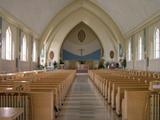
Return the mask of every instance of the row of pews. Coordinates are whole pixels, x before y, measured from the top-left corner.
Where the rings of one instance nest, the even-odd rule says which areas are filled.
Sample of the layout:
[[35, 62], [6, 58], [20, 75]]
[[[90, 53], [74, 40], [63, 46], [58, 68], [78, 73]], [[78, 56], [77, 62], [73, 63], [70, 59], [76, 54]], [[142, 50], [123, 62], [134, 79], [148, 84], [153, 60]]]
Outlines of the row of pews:
[[[149, 72], [141, 71], [137, 71], [131, 70], [133, 71], [121, 70], [89, 70], [89, 75], [91, 79], [97, 88], [103, 96], [115, 111], [116, 111], [117, 115], [122, 116], [122, 120], [152, 120], [150, 115], [150, 111], [149, 107], [150, 102], [149, 102], [151, 93], [149, 90], [149, 85], [151, 81], [159, 81], [160, 79], [160, 73]], [[154, 115], [153, 114], [153, 120], [160, 120], [160, 94], [156, 99], [154, 96], [154, 100], [155, 98], [159, 104], [154, 106], [159, 108], [157, 111], [152, 111]], [[158, 116], [159, 114], [158, 119], [154, 119], [157, 114]]]
[[73, 70], [56, 70], [54, 71], [47, 71], [49, 72], [43, 71], [32, 71], [15, 73], [5, 74], [0, 74], [0, 108], [10, 107], [15, 108], [23, 108], [23, 114], [22, 114], [15, 120], [55, 120], [56, 117], [59, 111], [60, 111], [68, 91], [75, 77], [75, 71]]

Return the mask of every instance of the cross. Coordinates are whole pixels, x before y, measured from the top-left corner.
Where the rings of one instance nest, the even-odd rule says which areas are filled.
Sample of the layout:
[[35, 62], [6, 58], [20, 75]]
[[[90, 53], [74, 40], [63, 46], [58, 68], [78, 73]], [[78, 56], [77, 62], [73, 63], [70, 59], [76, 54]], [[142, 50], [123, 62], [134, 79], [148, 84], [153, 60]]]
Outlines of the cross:
[[83, 51], [86, 49], [80, 48], [82, 49], [77, 49], [81, 51], [80, 52], [81, 56], [83, 56]]

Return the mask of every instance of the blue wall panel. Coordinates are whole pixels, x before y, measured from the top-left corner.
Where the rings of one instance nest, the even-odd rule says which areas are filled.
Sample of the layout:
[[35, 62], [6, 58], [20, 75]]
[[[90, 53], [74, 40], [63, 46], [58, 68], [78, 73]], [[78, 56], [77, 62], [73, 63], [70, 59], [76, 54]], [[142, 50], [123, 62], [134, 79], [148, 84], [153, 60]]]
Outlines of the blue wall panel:
[[100, 49], [94, 52], [87, 55], [83, 56], [76, 55], [68, 51], [63, 49], [63, 60], [99, 60], [101, 56], [101, 50]]

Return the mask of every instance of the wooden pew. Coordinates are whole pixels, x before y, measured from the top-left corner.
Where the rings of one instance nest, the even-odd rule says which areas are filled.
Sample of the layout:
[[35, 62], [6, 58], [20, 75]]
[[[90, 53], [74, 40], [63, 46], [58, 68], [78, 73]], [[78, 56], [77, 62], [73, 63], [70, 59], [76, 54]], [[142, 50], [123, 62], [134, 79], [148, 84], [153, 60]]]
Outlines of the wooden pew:
[[122, 88], [120, 87], [124, 88], [127, 87], [125, 88], [132, 87], [136, 88], [137, 86], [137, 88], [141, 87], [145, 87], [148, 88], [149, 86], [149, 84], [142, 83], [130, 82], [125, 82], [123, 83], [119, 83], [113, 84], [113, 85], [110, 98], [111, 98], [111, 106], [113, 109], [117, 106], [115, 106], [116, 101], [115, 97], [116, 99], [116, 95], [118, 92], [118, 88]]
[[32, 119], [33, 120], [55, 120], [54, 114], [55, 115], [53, 102], [54, 98], [52, 91], [41, 91], [21, 92], [8, 91], [10, 92], [5, 91], [7, 92], [0, 92], [0, 107], [25, 107], [24, 110], [24, 114], [21, 116], [20, 117], [21, 120], [27, 119], [28, 120]]
[[[160, 73], [151, 72], [141, 71], [131, 70], [133, 71], [127, 70], [90, 70], [89, 73], [89, 75], [92, 81], [95, 85], [98, 90], [103, 96], [107, 101], [109, 103], [111, 103], [111, 107], [114, 108], [116, 108], [116, 113], [120, 116], [122, 112], [122, 118], [127, 114], [127, 115], [132, 114], [128, 109], [129, 107], [131, 110], [130, 105], [130, 104], [133, 104], [130, 102], [129, 106], [127, 102], [126, 104], [128, 105], [126, 110], [123, 104], [125, 104], [126, 101], [125, 97], [125, 91], [131, 91], [141, 93], [139, 92], [147, 91], [148, 93], [149, 82], [153, 80], [160, 80]], [[142, 106], [141, 105], [136, 107], [139, 109], [140, 110], [142, 110]], [[129, 119], [127, 117], [127, 119], [125, 118], [124, 120], [130, 120], [133, 117], [129, 117]], [[138, 120], [142, 120], [142, 115], [141, 118]], [[132, 119], [135, 120], [137, 120], [137, 118]], [[130, 97], [127, 98], [130, 99]], [[127, 101], [128, 103], [128, 99]], [[140, 107], [140, 109], [138, 108]], [[124, 113], [125, 115], [123, 115]], [[125, 99], [125, 102], [124, 101]], [[134, 114], [133, 115], [134, 117]]]
[[[75, 76], [75, 71], [71, 70], [64, 70], [64, 71], [44, 72], [37, 73], [33, 72], [18, 73], [14, 79], [6, 79], [2, 81], [0, 81], [0, 92], [4, 92], [8, 94], [9, 96], [9, 94], [14, 92], [14, 90], [19, 90], [15, 92], [21, 93], [22, 91], [28, 94], [31, 99], [30, 98], [30, 103], [33, 104], [32, 106], [33, 108], [29, 110], [33, 112], [30, 115], [31, 118], [32, 116], [32, 120], [53, 120], [55, 119], [55, 115], [57, 111], [55, 108], [56, 104], [57, 105], [59, 109], [72, 83]], [[46, 108], [45, 104], [46, 105], [47, 105], [48, 110], [43, 109], [43, 107]], [[27, 92], [23, 87], [26, 87], [27, 85]], [[45, 103], [46, 100], [50, 101], [48, 102], [50, 103]], [[4, 99], [2, 96], [0, 100], [2, 100]], [[36, 106], [38, 106], [41, 108], [36, 108]], [[23, 86], [22, 86], [22, 82], [25, 85]], [[20, 87], [22, 89], [16, 89]], [[16, 87], [15, 85], [16, 82]], [[28, 83], [30, 84], [25, 84]], [[43, 113], [45, 114], [40, 114]]]
[[144, 119], [147, 113], [148, 114], [149, 114], [146, 108], [147, 102], [148, 104], [149, 95], [149, 91], [143, 90], [145, 91], [139, 90], [131, 89], [129, 90], [125, 90], [124, 97], [124, 99], [122, 101], [122, 120], [144, 120]]
[[[134, 80], [135, 81], [129, 80], [121, 80], [119, 81], [109, 81], [108, 90], [107, 88], [108, 95], [107, 93], [108, 97], [107, 95], [108, 100], [107, 98], [109, 105], [111, 102], [111, 97], [112, 99], [111, 94], [112, 93], [113, 93], [113, 98], [115, 96], [115, 92], [117, 92], [117, 89], [113, 89], [113, 87], [118, 88], [116, 87], [120, 84], [124, 85], [122, 84], [129, 84], [127, 85], [133, 84], [137, 85], [142, 84], [144, 85], [145, 83], [143, 81], [139, 82]], [[112, 91], [113, 91], [114, 92], [112, 92]]]
[[145, 91], [143, 90], [148, 90], [148, 86], [146, 85], [142, 86], [122, 86], [118, 87], [118, 91], [116, 95], [115, 103], [116, 107], [115, 105], [117, 115], [121, 115], [122, 113], [122, 100], [124, 97], [124, 91], [127, 90], [136, 90], [134, 91], [138, 90], [141, 91], [139, 90]]

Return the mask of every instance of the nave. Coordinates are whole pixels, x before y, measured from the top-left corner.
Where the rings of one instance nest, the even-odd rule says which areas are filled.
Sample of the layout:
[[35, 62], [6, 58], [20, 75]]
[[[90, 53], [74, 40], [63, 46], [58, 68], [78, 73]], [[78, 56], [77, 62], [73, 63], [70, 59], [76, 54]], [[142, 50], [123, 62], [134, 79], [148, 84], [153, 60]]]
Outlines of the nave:
[[121, 118], [117, 116], [113, 110], [111, 108], [104, 100], [100, 93], [97, 90], [89, 78], [90, 77], [86, 74], [87, 75], [77, 75], [73, 84], [67, 96], [61, 111], [57, 120], [121, 120]]

